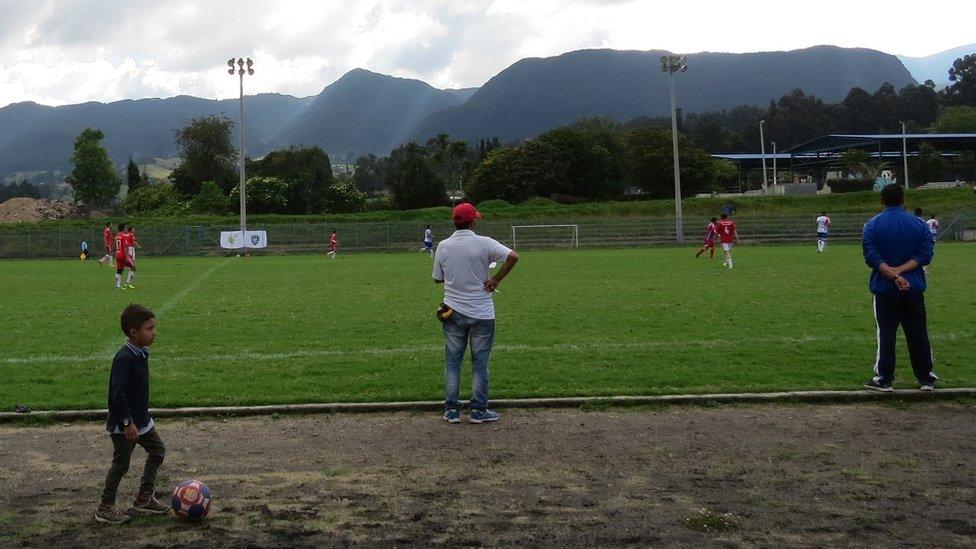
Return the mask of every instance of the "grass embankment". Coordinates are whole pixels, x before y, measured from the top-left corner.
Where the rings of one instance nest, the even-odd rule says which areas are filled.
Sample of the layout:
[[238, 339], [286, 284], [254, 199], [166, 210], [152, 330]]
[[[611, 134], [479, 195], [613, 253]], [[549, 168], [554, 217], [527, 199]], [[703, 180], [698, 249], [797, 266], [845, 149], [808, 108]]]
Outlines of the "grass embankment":
[[[871, 213], [879, 210], [878, 194], [873, 192], [807, 196], [758, 196], [727, 198], [691, 198], [683, 200], [683, 211], [688, 216], [708, 216], [716, 214], [726, 204], [735, 204], [737, 215], [746, 216], [802, 214], [809, 215], [823, 210], [831, 214], [850, 213]], [[572, 219], [603, 217], [669, 217], [674, 215], [674, 200], [616, 201], [561, 205], [546, 199], [534, 199], [519, 205], [510, 205], [502, 201], [488, 201], [478, 206], [491, 220]], [[336, 223], [391, 221], [427, 221], [448, 219], [451, 214], [449, 206], [402, 211], [384, 211], [329, 215], [248, 215], [250, 225], [270, 225], [284, 223]], [[967, 188], [931, 190], [909, 190], [905, 204], [911, 208], [920, 207], [926, 211], [946, 215], [963, 210], [976, 211], [976, 194]], [[143, 217], [135, 219], [136, 224], [144, 227], [152, 225], [177, 225], [232, 226], [240, 222], [236, 215], [228, 216]], [[64, 226], [103, 226], [106, 221], [133, 221], [130, 217], [112, 216], [97, 220], [48, 221], [32, 223], [0, 224], [0, 230], [21, 231], [34, 227], [41, 228]]]

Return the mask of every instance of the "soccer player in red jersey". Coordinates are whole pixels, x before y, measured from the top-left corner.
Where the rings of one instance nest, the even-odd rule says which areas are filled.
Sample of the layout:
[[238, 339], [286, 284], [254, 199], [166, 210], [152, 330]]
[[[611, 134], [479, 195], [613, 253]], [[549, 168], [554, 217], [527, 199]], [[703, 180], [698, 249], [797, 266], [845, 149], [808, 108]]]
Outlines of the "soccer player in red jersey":
[[723, 266], [727, 266], [729, 269], [733, 269], [732, 262], [732, 257], [731, 253], [733, 242], [739, 243], [739, 238], [737, 232], [735, 223], [730, 219], [728, 219], [728, 214], [722, 213], [717, 227], [725, 258], [723, 262]]
[[135, 251], [136, 247], [140, 247], [137, 242], [135, 232], [134, 234], [134, 229], [131, 225], [127, 225], [127, 230], [129, 242], [129, 246], [127, 250], [127, 253], [131, 261], [134, 263]]
[[128, 225], [124, 234], [125, 236], [125, 253], [126, 263], [129, 270], [125, 284], [128, 289], [135, 289], [131, 283], [136, 273], [136, 269], [134, 257], [135, 249], [137, 245], [132, 226]]
[[706, 227], [703, 246], [699, 249], [695, 255], [696, 258], [700, 256], [706, 249], [710, 251], [710, 258], [713, 258], [715, 249], [714, 239], [717, 234], [717, 219], [713, 217], [710, 222]]
[[99, 266], [102, 266], [103, 262], [111, 260], [112, 256], [114, 236], [113, 235], [110, 222], [108, 222], [103, 230], [103, 236], [105, 248], [105, 255], [98, 260]]
[[[128, 240], [124, 224], [120, 224], [118, 232], [115, 236], [115, 252], [116, 268], [115, 285], [116, 289], [124, 289], [122, 285], [122, 276], [123, 272], [129, 265], [128, 257], [126, 252]], [[131, 278], [131, 270], [130, 275]]]
[[329, 251], [326, 253], [332, 258], [330, 259], [335, 259], [336, 254], [338, 250], [338, 241], [337, 232], [334, 228], [330, 236], [329, 245]]

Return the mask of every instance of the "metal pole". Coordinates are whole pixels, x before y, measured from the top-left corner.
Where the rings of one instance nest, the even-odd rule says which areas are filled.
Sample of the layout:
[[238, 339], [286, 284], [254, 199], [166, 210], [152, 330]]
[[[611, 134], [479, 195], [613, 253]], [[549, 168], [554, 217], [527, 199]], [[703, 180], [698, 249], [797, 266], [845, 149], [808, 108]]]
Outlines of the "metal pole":
[[907, 157], [907, 143], [906, 126], [904, 122], [901, 122], [902, 129], [903, 145], [903, 158], [904, 180], [904, 186], [906, 190], [909, 188], [909, 179]]
[[679, 245], [683, 243], [683, 221], [681, 191], [679, 158], [677, 128], [676, 110], [675, 87], [673, 73], [672, 71], [670, 74], [670, 89], [672, 128], [673, 151], [674, 186], [675, 196], [675, 213], [676, 241]]
[[773, 185], [777, 185], [778, 183], [777, 167], [776, 146], [776, 142], [772, 140], [773, 158]]
[[764, 193], [767, 188], [767, 172], [765, 150], [764, 129], [764, 125], [765, 121], [761, 119], [760, 124], [761, 155], [762, 157], [763, 181], [762, 186]]
[[239, 70], [240, 90], [240, 115], [239, 126], [240, 144], [239, 148], [240, 200], [240, 222], [243, 245], [243, 254], [246, 258], [247, 252], [246, 223], [246, 201], [245, 178], [245, 148], [244, 111], [243, 78], [244, 74], [243, 67]]

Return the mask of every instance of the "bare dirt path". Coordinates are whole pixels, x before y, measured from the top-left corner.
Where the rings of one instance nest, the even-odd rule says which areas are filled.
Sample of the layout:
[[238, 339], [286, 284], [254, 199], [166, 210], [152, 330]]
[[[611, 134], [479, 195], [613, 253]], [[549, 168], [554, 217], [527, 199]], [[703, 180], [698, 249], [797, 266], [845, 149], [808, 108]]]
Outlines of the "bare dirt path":
[[[32, 427], [0, 426], [0, 545], [71, 546], [193, 545], [198, 546], [342, 545], [571, 546], [685, 545], [976, 546], [976, 405], [918, 403], [909, 405], [763, 405], [584, 411], [508, 410], [496, 425], [448, 425], [432, 414], [355, 414], [160, 421], [159, 430], [169, 449], [159, 489], [166, 492], [182, 478], [203, 479], [217, 494], [210, 519], [199, 525], [179, 523], [172, 516], [141, 518], [121, 527], [94, 524], [92, 514], [112, 449], [96, 423]], [[134, 491], [144, 454], [138, 449], [120, 495]]]

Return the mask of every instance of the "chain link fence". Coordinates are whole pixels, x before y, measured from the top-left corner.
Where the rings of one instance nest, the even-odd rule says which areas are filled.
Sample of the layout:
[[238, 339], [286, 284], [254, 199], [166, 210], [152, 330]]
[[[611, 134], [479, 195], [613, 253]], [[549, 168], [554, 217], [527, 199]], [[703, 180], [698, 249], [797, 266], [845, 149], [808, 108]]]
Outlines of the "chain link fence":
[[[383, 252], [420, 251], [427, 223], [419, 221], [253, 225], [248, 230], [267, 230], [268, 247], [254, 252], [265, 254], [325, 253], [331, 230], [338, 230], [341, 252]], [[602, 248], [668, 245], [676, 243], [674, 218], [648, 217], [609, 218], [481, 220], [476, 231], [511, 245], [512, 225], [578, 225], [579, 248]], [[0, 258], [58, 258], [79, 257], [82, 241], [87, 241], [92, 257], [97, 258], [105, 253], [101, 227], [37, 227], [8, 225], [0, 228]], [[172, 224], [136, 226], [140, 257], [221, 255], [239, 252], [220, 249], [220, 232], [239, 230], [237, 226], [189, 226]], [[738, 216], [734, 218], [743, 243], [760, 244], [810, 243], [815, 240], [815, 215], [780, 215], [776, 216]], [[572, 247], [572, 229], [554, 227], [529, 230], [519, 229], [517, 249], [568, 249]], [[958, 212], [942, 218], [940, 240], [976, 240], [976, 215], [972, 212]], [[831, 241], [854, 242], [859, 240], [862, 227], [869, 216], [861, 214], [832, 215]], [[684, 219], [685, 242], [691, 246], [700, 243], [709, 218], [691, 215]], [[448, 222], [430, 222], [436, 241], [449, 236], [455, 228]]]

